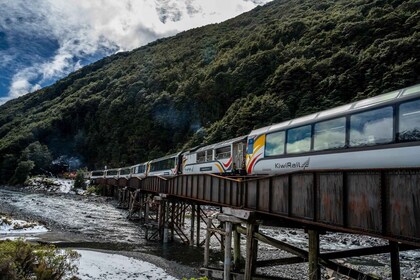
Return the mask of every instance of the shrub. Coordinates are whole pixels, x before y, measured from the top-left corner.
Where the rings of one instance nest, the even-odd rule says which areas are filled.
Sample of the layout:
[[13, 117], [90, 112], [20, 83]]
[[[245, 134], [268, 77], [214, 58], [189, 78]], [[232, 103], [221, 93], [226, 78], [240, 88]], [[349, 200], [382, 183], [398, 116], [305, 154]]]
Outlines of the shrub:
[[8, 240], [4, 241], [0, 241], [0, 280], [34, 279], [43, 280], [57, 280], [61, 279], [65, 276], [69, 276], [74, 275], [77, 271], [77, 266], [73, 263], [80, 257], [77, 252], [68, 250], [62, 251], [58, 251], [54, 246], [34, 245], [21, 240], [13, 241]]
[[23, 161], [19, 162], [19, 163], [12, 178], [11, 177], [10, 183], [13, 185], [22, 184], [25, 182], [29, 175], [31, 171], [34, 167], [35, 166], [33, 161], [27, 160], [29, 161]]
[[79, 189], [86, 189], [86, 185], [84, 177], [84, 172], [82, 170], [78, 170], [76, 176], [74, 183], [74, 188]]
[[87, 194], [94, 194], [101, 195], [102, 193], [102, 188], [99, 186], [94, 185], [87, 187]]

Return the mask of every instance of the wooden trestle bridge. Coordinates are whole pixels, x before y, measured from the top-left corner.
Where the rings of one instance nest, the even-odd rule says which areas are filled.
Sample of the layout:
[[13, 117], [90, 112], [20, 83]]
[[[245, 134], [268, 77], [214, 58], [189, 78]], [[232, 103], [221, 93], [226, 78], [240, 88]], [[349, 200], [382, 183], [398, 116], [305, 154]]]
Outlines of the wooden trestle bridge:
[[[95, 179], [94, 183], [102, 186], [106, 194], [118, 197], [120, 204], [130, 210], [130, 216], [144, 219], [146, 229], [146, 238], [167, 241], [173, 239], [175, 235], [182, 241], [191, 245], [205, 246], [205, 252], [203, 270], [208, 276], [229, 279], [280, 279], [256, 274], [257, 267], [261, 267], [308, 262], [309, 266], [309, 279], [321, 279], [320, 272], [321, 265], [355, 279], [379, 279], [332, 261], [335, 259], [384, 253], [389, 253], [391, 258], [392, 279], [400, 279], [399, 251], [420, 249], [420, 169], [385, 169], [383, 170], [356, 170], [306, 171], [282, 175], [253, 177], [229, 177], [210, 174], [186, 175], [179, 175], [175, 177], [149, 177], [143, 178]], [[388, 245], [329, 253], [320, 253], [319, 236], [327, 231], [343, 232], [373, 236], [388, 240]], [[281, 227], [304, 228], [308, 234], [308, 252], [281, 241], [266, 236], [259, 231], [259, 225], [265, 224]], [[294, 257], [261, 261], [257, 260], [258, 242], [262, 242], [293, 254]], [[209, 261], [209, 242], [214, 235], [221, 243], [225, 253], [223, 269], [211, 267]], [[207, 205], [220, 207], [221, 213], [215, 218], [208, 218], [202, 207]], [[186, 234], [182, 229], [187, 207], [191, 212], [191, 228]], [[245, 264], [241, 263], [240, 233], [246, 236]], [[200, 240], [200, 222], [207, 223], [206, 239]]]

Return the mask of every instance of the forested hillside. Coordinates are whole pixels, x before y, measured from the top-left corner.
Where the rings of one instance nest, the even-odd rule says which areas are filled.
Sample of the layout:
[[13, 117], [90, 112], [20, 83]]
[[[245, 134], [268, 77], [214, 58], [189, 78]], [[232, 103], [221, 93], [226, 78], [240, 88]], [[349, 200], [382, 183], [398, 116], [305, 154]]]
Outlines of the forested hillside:
[[91, 168], [129, 165], [166, 154], [190, 145], [221, 140], [248, 133], [251, 129], [335, 106], [420, 82], [419, 56], [420, 52], [420, 3], [416, 0], [367, 0], [345, 1], [279, 0], [225, 22], [187, 31], [170, 38], [160, 40], [130, 52], [116, 54], [81, 69], [51, 86], [9, 102], [0, 107], [0, 138], [1, 180], [8, 180], [20, 161], [30, 160], [23, 151], [31, 144], [42, 150], [46, 144], [53, 159], [65, 155], [78, 157]]

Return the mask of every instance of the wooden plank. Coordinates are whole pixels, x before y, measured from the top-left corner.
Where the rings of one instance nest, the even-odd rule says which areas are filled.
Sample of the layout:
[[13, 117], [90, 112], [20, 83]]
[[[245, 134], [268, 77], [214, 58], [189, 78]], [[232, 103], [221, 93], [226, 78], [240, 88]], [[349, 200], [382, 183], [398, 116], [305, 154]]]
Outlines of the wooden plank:
[[258, 232], [258, 228], [259, 226], [255, 224], [247, 224], [246, 235], [246, 253], [245, 251], [246, 257], [244, 280], [252, 280], [254, 275], [256, 271], [256, 266], [258, 247], [258, 241], [254, 238], [254, 234]]
[[409, 172], [397, 172], [386, 175], [386, 188], [388, 195], [387, 213], [386, 214], [389, 225], [389, 230], [391, 234], [395, 236], [416, 238], [414, 239], [420, 240], [420, 174], [417, 174]]
[[343, 173], [321, 173], [319, 176], [318, 197], [317, 201], [318, 215], [317, 220], [323, 222], [336, 225], [343, 225]]
[[389, 242], [390, 248], [391, 266], [392, 276], [392, 280], [397, 280], [401, 279], [400, 267], [399, 250], [399, 246], [397, 242]]
[[307, 259], [305, 259], [301, 257], [290, 257], [288, 258], [276, 259], [257, 261], [257, 264], [256, 262], [257, 267], [268, 267], [282, 265], [287, 265], [301, 263], [307, 262]]
[[233, 226], [231, 222], [226, 222], [225, 225], [225, 233], [226, 231], [225, 237], [226, 235], [225, 242], [224, 261], [224, 280], [230, 280], [231, 278], [231, 264], [232, 252], [231, 248], [232, 240], [232, 230]]
[[349, 227], [378, 233], [382, 233], [382, 221], [381, 198], [381, 176], [379, 172], [353, 172], [348, 174], [347, 196], [348, 198], [348, 216], [347, 218]]
[[309, 279], [312, 280], [320, 280], [321, 278], [321, 269], [319, 265], [319, 234], [317, 231], [313, 230], [308, 230], [309, 240], [309, 254], [308, 258], [309, 270]]
[[199, 175], [198, 180], [198, 198], [202, 200], [204, 199], [205, 180], [204, 176], [203, 175]]
[[209, 259], [210, 241], [211, 236], [210, 232], [212, 223], [212, 219], [211, 218], [207, 218], [206, 221], [207, 228], [206, 233], [205, 245], [204, 252], [204, 267], [208, 267], [209, 263]]
[[292, 174], [292, 183], [293, 187], [291, 190], [292, 207], [291, 212], [292, 216], [301, 218], [306, 219], [313, 219], [314, 215], [313, 208], [314, 210], [313, 191], [313, 178], [314, 174], [310, 173], [302, 173], [298, 174]]
[[289, 181], [289, 177], [287, 176], [280, 176], [272, 178], [272, 192], [269, 199], [271, 200], [271, 210], [273, 213], [286, 215], [288, 214], [289, 200], [288, 189]]
[[253, 181], [248, 181], [246, 187], [247, 187], [246, 196], [247, 194], [246, 200], [247, 204], [247, 208], [256, 209], [257, 207], [257, 200], [256, 202], [257, 194], [257, 180], [251, 180]]
[[227, 207], [222, 207], [222, 211], [224, 214], [234, 216], [238, 218], [246, 221], [253, 220], [255, 217], [255, 212], [246, 210], [238, 209]]
[[258, 210], [266, 212], [270, 212], [270, 199], [271, 195], [270, 190], [270, 183], [271, 179], [269, 178], [264, 178], [260, 180], [257, 181], [259, 182], [258, 187]]
[[334, 271], [343, 275], [345, 275], [354, 279], [373, 280], [378, 280], [378, 278], [374, 276], [368, 275], [353, 269], [336, 263], [329, 260], [320, 259], [319, 262], [320, 260], [321, 265], [322, 265]]

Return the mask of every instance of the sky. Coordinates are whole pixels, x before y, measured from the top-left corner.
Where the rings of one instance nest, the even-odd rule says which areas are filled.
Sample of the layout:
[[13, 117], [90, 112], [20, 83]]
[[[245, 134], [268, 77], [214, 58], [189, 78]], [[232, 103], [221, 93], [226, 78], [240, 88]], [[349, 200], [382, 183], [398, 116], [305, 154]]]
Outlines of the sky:
[[182, 31], [212, 23], [220, 22], [236, 16], [250, 10], [258, 5], [262, 5], [272, 0], [84, 0], [0, 0], [0, 105], [9, 100], [37, 90], [51, 84], [72, 72], [103, 57], [119, 52], [132, 50], [160, 38], [174, 35]]

